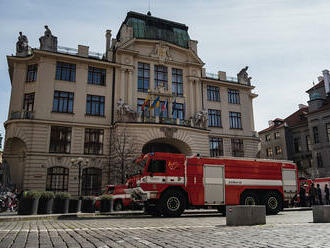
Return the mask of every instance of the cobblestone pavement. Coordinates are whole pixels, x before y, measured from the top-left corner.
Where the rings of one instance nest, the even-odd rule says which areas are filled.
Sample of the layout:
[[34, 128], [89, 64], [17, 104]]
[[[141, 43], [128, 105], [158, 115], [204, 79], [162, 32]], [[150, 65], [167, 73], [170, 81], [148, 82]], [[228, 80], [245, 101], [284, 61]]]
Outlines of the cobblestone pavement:
[[267, 224], [249, 227], [227, 227], [225, 218], [217, 214], [197, 215], [185, 215], [179, 218], [154, 218], [146, 216], [122, 217], [108, 217], [104, 216], [66, 220], [41, 220], [0, 223], [0, 248], [34, 247], [67, 247], [71, 248], [80, 247], [151, 247], [274, 247], [329, 247], [330, 233], [330, 223], [322, 224], [312, 224], [312, 211], [302, 211], [300, 212], [283, 212], [275, 216], [267, 216]]

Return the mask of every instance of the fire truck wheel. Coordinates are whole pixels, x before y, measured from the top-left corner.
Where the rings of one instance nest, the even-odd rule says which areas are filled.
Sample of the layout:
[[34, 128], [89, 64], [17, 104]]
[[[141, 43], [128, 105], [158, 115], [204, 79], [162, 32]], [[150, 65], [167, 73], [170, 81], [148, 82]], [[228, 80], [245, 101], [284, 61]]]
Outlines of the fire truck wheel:
[[243, 205], [258, 205], [258, 197], [255, 193], [251, 192], [245, 192], [245, 193], [241, 195], [241, 197], [240, 204]]
[[282, 203], [281, 198], [279, 194], [275, 192], [270, 192], [265, 196], [265, 200], [264, 200], [266, 208], [266, 213], [269, 214], [277, 214], [282, 208]]
[[186, 199], [184, 195], [181, 192], [177, 191], [168, 191], [164, 193], [164, 194], [161, 198], [160, 205], [162, 214], [166, 217], [177, 217], [181, 215], [184, 212], [186, 204]]
[[114, 204], [114, 208], [113, 206], [114, 210], [115, 211], [122, 211], [123, 209], [123, 205], [121, 201], [116, 201]]

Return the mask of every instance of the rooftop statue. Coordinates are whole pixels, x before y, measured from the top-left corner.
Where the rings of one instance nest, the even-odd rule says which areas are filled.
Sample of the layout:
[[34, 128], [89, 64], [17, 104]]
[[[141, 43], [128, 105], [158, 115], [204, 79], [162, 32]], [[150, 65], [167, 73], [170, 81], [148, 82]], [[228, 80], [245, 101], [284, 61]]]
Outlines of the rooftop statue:
[[45, 29], [44, 36], [43, 36], [39, 38], [40, 44], [40, 50], [46, 50], [56, 52], [57, 50], [57, 37], [53, 36], [51, 31], [47, 25], [44, 26]]
[[206, 128], [207, 126], [208, 117], [208, 113], [207, 110], [202, 110], [200, 111], [195, 113], [193, 117], [194, 125], [195, 127]]
[[19, 56], [26, 56], [28, 53], [28, 40], [26, 36], [21, 33], [23, 32], [19, 32], [19, 35], [18, 40], [16, 44], [16, 55]]
[[250, 82], [252, 77], [249, 77], [247, 72], [248, 68], [248, 66], [247, 66], [241, 70], [237, 75], [238, 81], [239, 83], [244, 84], [251, 85], [251, 83]]

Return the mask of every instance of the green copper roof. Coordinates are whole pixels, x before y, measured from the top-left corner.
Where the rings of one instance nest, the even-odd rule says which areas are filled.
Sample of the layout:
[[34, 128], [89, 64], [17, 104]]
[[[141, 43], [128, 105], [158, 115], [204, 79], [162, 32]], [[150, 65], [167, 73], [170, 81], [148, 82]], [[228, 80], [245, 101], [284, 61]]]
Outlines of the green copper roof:
[[128, 12], [127, 16], [124, 22], [126, 25], [133, 28], [133, 37], [136, 38], [143, 39], [162, 40], [185, 48], [189, 48], [189, 42], [190, 38], [188, 34], [188, 28], [186, 25], [166, 20], [134, 12]]

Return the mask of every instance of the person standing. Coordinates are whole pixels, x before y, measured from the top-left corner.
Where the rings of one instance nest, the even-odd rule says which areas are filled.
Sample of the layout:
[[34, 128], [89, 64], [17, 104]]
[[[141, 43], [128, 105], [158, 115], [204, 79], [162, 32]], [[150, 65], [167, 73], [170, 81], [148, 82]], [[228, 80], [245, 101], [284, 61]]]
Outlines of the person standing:
[[329, 189], [327, 184], [326, 183], [324, 189], [325, 193], [325, 197], [326, 205], [329, 205], [330, 204], [329, 199]]
[[300, 194], [299, 192], [300, 198], [300, 207], [305, 207], [306, 201], [306, 192], [303, 186], [301, 184], [300, 189]]
[[317, 191], [318, 201], [319, 205], [323, 205], [322, 196], [322, 194], [321, 189], [319, 184], [317, 184]]
[[316, 190], [314, 186], [314, 183], [312, 183], [310, 187], [310, 192], [309, 190], [310, 199], [309, 197], [310, 201], [310, 206], [316, 205], [315, 204], [315, 202]]

